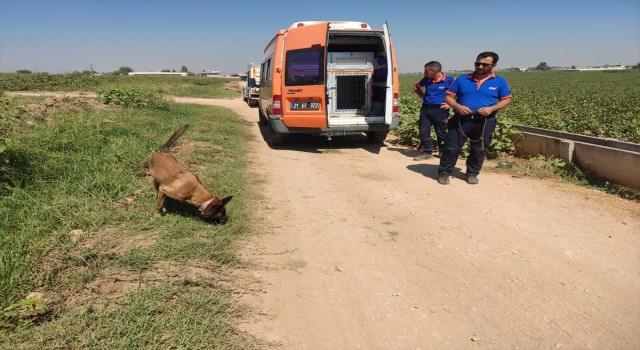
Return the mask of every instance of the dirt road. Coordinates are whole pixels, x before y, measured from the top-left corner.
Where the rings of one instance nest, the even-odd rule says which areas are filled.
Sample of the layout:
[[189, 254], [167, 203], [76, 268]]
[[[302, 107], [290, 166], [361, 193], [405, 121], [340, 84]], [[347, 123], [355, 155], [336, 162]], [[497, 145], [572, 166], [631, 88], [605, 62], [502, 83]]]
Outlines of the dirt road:
[[241, 257], [256, 265], [249, 277], [259, 281], [260, 291], [244, 294], [239, 301], [254, 306], [256, 316], [239, 326], [263, 340], [275, 342], [288, 349], [640, 349], [640, 205], [591, 190], [556, 182], [514, 177], [507, 174], [482, 172], [479, 185], [467, 185], [459, 171], [448, 187], [436, 182], [437, 160], [413, 162], [413, 150], [388, 145], [372, 147], [363, 137], [325, 138], [301, 137], [275, 150], [266, 145], [257, 122], [257, 111], [240, 100], [191, 100], [185, 101], [226, 106], [253, 123], [255, 139], [251, 141], [250, 168], [262, 182], [263, 196], [259, 210], [264, 220], [263, 233], [246, 244]]

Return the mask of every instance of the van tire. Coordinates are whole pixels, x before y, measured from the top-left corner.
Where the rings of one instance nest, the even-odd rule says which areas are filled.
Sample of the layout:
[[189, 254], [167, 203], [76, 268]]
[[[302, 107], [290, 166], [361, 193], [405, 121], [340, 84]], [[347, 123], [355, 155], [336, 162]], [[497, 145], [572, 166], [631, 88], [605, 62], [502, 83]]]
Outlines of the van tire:
[[384, 142], [388, 134], [388, 131], [371, 131], [366, 133], [368, 141], [372, 143], [380, 144]]
[[268, 122], [268, 127], [267, 142], [270, 146], [274, 146], [281, 145], [285, 142], [285, 135], [282, 134], [275, 131], [272, 126], [270, 122]]
[[259, 118], [258, 123], [260, 125], [267, 125], [268, 123], [267, 118], [263, 115], [261, 111], [260, 106], [258, 106], [258, 114]]

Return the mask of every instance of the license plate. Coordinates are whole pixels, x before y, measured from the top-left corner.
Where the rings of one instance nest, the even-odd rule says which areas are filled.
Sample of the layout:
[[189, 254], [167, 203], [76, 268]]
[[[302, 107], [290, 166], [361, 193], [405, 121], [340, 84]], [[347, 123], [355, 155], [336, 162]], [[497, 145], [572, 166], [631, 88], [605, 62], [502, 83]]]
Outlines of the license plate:
[[292, 111], [293, 110], [318, 110], [321, 103], [317, 102], [292, 102], [290, 106]]

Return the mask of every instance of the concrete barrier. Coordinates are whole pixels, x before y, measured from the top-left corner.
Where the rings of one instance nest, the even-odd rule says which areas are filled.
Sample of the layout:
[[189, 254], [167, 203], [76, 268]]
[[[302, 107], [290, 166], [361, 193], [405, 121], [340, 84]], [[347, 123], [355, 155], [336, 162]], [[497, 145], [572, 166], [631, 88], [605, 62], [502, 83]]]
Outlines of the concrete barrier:
[[528, 158], [537, 155], [554, 156], [562, 159], [566, 162], [575, 164], [586, 171], [620, 185], [640, 190], [640, 145], [634, 143], [622, 142], [617, 140], [600, 138], [516, 125], [514, 127], [522, 132], [523, 138], [516, 142], [516, 156]]

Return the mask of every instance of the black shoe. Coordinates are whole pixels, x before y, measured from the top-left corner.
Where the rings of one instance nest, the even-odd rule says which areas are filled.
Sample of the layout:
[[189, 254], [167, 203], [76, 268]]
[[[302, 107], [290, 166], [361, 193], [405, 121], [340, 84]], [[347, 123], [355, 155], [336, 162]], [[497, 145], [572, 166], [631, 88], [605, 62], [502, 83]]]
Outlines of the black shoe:
[[479, 184], [479, 180], [476, 175], [467, 175], [466, 180], [468, 184]]
[[438, 179], [438, 183], [442, 185], [448, 185], [450, 184], [449, 177], [451, 175], [444, 173], [442, 174], [440, 174]]
[[416, 161], [422, 160], [426, 160], [434, 158], [433, 155], [425, 153], [421, 153], [421, 154], [413, 158]]

